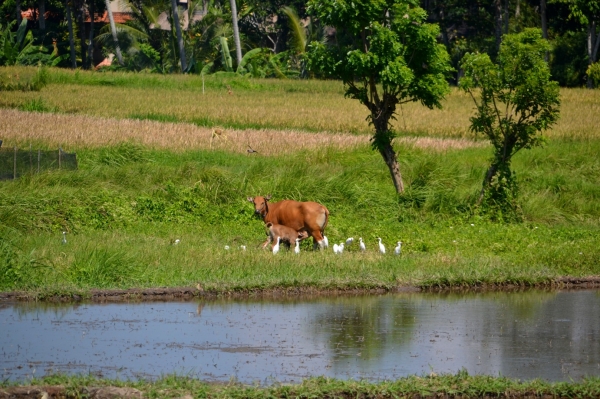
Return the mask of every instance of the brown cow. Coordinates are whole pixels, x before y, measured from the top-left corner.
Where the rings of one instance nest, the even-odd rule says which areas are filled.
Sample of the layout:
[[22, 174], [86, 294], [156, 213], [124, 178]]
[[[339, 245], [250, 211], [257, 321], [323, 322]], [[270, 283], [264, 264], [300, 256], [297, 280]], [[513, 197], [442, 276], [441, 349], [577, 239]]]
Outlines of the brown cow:
[[[269, 204], [271, 196], [269, 195], [265, 197], [260, 196], [254, 197], [248, 197], [248, 200], [254, 204], [255, 214], [261, 217], [265, 223], [280, 224], [291, 228], [299, 232], [304, 232], [313, 237], [313, 247], [316, 248], [317, 244], [322, 248], [326, 246], [323, 237], [324, 230], [328, 222], [329, 212], [326, 207], [316, 202], [302, 202], [291, 200], [285, 200]], [[263, 244], [263, 248], [269, 243], [269, 239]]]
[[282, 243], [289, 249], [291, 244], [298, 238], [302, 240], [308, 238], [308, 233], [305, 231], [301, 231], [299, 232], [290, 227], [285, 226], [280, 224], [274, 224], [269, 222], [265, 226], [269, 229], [268, 238], [268, 242], [276, 242], [278, 237], [280, 237]]

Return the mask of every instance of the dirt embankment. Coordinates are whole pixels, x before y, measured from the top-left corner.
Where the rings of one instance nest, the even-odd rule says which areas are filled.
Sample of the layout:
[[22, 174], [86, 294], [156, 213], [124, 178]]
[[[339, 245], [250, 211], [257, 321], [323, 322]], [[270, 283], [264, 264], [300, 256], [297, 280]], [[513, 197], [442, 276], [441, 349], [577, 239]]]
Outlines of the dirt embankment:
[[114, 302], [136, 300], [141, 301], [174, 300], [200, 298], [210, 299], [219, 298], [244, 298], [253, 297], [264, 298], [305, 297], [349, 295], [379, 294], [399, 292], [431, 292], [450, 291], [471, 292], [494, 291], [519, 291], [529, 289], [581, 289], [600, 288], [600, 276], [589, 276], [587, 277], [561, 277], [545, 283], [530, 285], [508, 284], [483, 284], [472, 286], [436, 286], [426, 287], [404, 286], [372, 288], [364, 289], [359, 288], [337, 289], [306, 287], [285, 287], [255, 290], [251, 289], [246, 290], [216, 291], [204, 290], [201, 286], [191, 287], [164, 287], [103, 290], [97, 289], [79, 293], [65, 293], [47, 294], [36, 292], [13, 291], [9, 292], [0, 292], [0, 301], [31, 300], [42, 300], [51, 302], [72, 301]]
[[14, 386], [16, 387], [0, 388], [0, 399], [48, 399], [53, 398], [58, 399], [75, 398], [79, 398], [83, 397], [91, 399], [113, 399], [117, 398], [140, 399], [144, 397], [143, 393], [135, 388], [107, 387], [83, 387], [78, 390], [67, 389], [63, 386]]
[[[18, 387], [0, 388], [0, 399], [69, 399], [73, 398], [104, 399], [115, 399], [119, 398], [132, 399], [141, 399], [148, 396], [141, 391], [135, 388], [110, 386], [106, 387], [82, 387], [78, 389], [68, 389], [62, 386], [22, 386]], [[547, 394], [539, 394], [528, 392], [511, 392], [506, 394], [480, 396], [483, 399], [509, 399], [561, 399], [564, 397]], [[402, 393], [402, 397], [414, 399], [466, 399], [473, 396], [458, 394], [449, 394], [441, 392], [424, 395], [417, 393]], [[345, 398], [356, 397], [356, 392], [353, 395], [341, 393], [335, 397]], [[190, 394], [185, 394], [177, 399], [191, 399], [194, 397]], [[364, 397], [369, 397], [368, 392], [364, 392], [364, 395], [357, 395]], [[271, 398], [276, 396], [267, 395]]]

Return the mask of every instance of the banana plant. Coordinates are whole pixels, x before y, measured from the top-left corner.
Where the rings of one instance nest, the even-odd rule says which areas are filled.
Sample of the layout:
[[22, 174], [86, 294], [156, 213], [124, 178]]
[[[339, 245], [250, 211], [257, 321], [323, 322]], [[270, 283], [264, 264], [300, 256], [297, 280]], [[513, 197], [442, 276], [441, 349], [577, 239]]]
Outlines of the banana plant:
[[27, 19], [23, 19], [16, 32], [12, 32], [12, 28], [17, 21], [14, 21], [8, 24], [4, 30], [0, 23], [0, 66], [17, 65], [49, 65], [54, 66], [60, 62], [62, 58], [50, 53], [44, 46], [35, 46], [32, 31], [27, 31]]
[[24, 18], [21, 22], [16, 32], [12, 33], [11, 28], [17, 21], [10, 22], [0, 35], [0, 65], [14, 65], [18, 64], [30, 53], [34, 50], [33, 41], [33, 35], [31, 31], [27, 32], [27, 19]]

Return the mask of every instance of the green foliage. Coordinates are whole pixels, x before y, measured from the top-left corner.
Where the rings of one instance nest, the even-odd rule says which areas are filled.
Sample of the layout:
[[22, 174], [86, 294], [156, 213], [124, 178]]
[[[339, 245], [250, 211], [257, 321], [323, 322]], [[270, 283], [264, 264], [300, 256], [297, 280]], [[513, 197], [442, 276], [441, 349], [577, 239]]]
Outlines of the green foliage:
[[23, 19], [16, 32], [11, 32], [12, 25], [17, 23], [15, 21], [7, 26], [0, 34], [0, 65], [11, 65], [22, 64], [20, 62], [23, 58], [33, 47], [33, 35], [31, 31], [27, 32], [27, 19]]
[[506, 211], [515, 210], [514, 200], [517, 196], [515, 182], [509, 168], [513, 155], [522, 149], [531, 149], [544, 143], [540, 133], [554, 125], [558, 118], [560, 101], [557, 83], [550, 80], [550, 71], [544, 60], [544, 53], [550, 48], [538, 30], [530, 29], [518, 34], [504, 36], [497, 62], [493, 63], [487, 54], [466, 54], [461, 64], [465, 74], [460, 83], [460, 87], [472, 96], [478, 112], [471, 119], [471, 130], [486, 137], [494, 147], [494, 153], [492, 161], [484, 180], [479, 203], [485, 199], [494, 203], [493, 208], [500, 206]]
[[589, 66], [586, 72], [588, 79], [591, 79], [596, 87], [600, 87], [600, 62], [597, 62], [590, 65]]
[[553, 48], [550, 66], [551, 68], [552, 78], [558, 82], [561, 87], [579, 87], [583, 85], [586, 68], [589, 65], [585, 49], [585, 32], [566, 32], [566, 33], [554, 39], [552, 44]]
[[344, 83], [346, 97], [355, 99], [368, 108], [369, 112], [367, 119], [376, 129], [372, 140], [374, 149], [379, 151], [387, 165], [398, 193], [404, 191], [395, 152], [391, 144], [394, 137], [390, 122], [396, 112], [396, 106], [403, 103], [420, 101], [427, 108], [441, 107], [440, 101], [450, 90], [446, 79], [451, 70], [449, 56], [444, 46], [437, 43], [436, 38], [439, 34], [439, 26], [426, 22], [427, 16], [424, 10], [418, 7], [418, 2], [404, 0], [354, 1], [350, 2], [333, 0], [319, 1], [315, 0], [308, 3], [308, 11], [317, 17], [325, 25], [330, 25], [345, 33], [344, 39], [328, 45], [321, 42], [311, 42], [307, 56], [309, 70], [316, 71], [319, 76], [341, 79]]
[[[374, 2], [368, 1], [351, 3], [332, 1], [319, 1], [309, 2], [309, 10], [326, 24], [345, 30], [352, 36], [352, 43], [342, 43], [338, 46], [315, 42], [311, 43], [308, 57], [310, 70], [319, 72], [322, 76], [340, 78], [347, 87], [346, 96], [357, 99], [370, 109], [372, 116], [376, 114], [375, 106], [384, 107], [379, 101], [385, 102], [385, 107], [394, 110], [397, 103], [407, 101], [420, 101], [427, 107], [439, 107], [441, 98], [449, 92], [446, 78], [451, 69], [449, 65], [449, 57], [444, 47], [435, 41], [440, 29], [435, 25], [426, 23], [427, 14], [413, 2], [396, 0]], [[378, 88], [373, 84], [381, 84], [382, 93], [378, 94]]]
[[35, 46], [33, 32], [27, 29], [27, 19], [23, 18], [22, 22], [18, 27], [16, 32], [12, 32], [12, 26], [16, 24], [16, 20], [8, 24], [3, 31], [0, 23], [0, 66], [15, 65], [57, 65], [62, 59], [52, 54], [48, 54], [48, 50], [43, 46]]
[[226, 37], [220, 37], [219, 41], [220, 41], [221, 54], [222, 60], [222, 65], [224, 66], [225, 70], [229, 72], [233, 71], [232, 60], [232, 59]]

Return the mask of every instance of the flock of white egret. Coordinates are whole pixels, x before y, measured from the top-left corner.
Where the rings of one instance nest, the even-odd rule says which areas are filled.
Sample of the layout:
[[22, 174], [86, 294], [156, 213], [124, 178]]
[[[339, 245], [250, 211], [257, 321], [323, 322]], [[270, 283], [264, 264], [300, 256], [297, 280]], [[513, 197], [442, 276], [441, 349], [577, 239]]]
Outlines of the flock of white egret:
[[[351, 246], [354, 241], [354, 237], [348, 237], [346, 241], [339, 244], [333, 244], [333, 250], [334, 254], [342, 254], [345, 248]], [[272, 250], [273, 255], [277, 254], [280, 250], [281, 237], [277, 237], [277, 241]], [[385, 255], [386, 249], [381, 238], [377, 238], [380, 253]], [[294, 251], [296, 255], [300, 253], [300, 245], [301, 239], [297, 238], [295, 241]], [[397, 245], [394, 249], [394, 255], [400, 255], [401, 253], [402, 241], [398, 241]], [[361, 252], [366, 252], [366, 246], [361, 236], [359, 239], [359, 248]], [[62, 244], [67, 244], [66, 231], [63, 231]], [[171, 245], [177, 245], [180, 243], [180, 239], [171, 240]], [[325, 249], [329, 246], [327, 237], [324, 236], [325, 246], [324, 244]], [[240, 249], [244, 251], [246, 250], [246, 245], [240, 245]], [[225, 245], [225, 250], [230, 250], [230, 245]]]
[[[352, 245], [354, 241], [354, 237], [349, 237], [346, 241], [339, 244], [335, 243], [333, 245], [333, 250], [334, 254], [342, 254], [346, 248]], [[281, 242], [280, 237], [277, 237], [277, 241], [272, 250], [273, 254], [279, 253], [280, 249], [280, 244]], [[394, 255], [401, 255], [402, 241], [398, 241], [396, 246], [394, 249]], [[385, 246], [382, 242], [382, 238], [378, 238], [379, 253], [385, 254], [386, 250]], [[300, 254], [300, 245], [301, 239], [295, 239], [295, 245], [294, 250], [295, 254]], [[365, 243], [361, 236], [359, 239], [359, 248], [361, 252], [366, 252], [366, 247]], [[329, 247], [328, 246], [328, 240], [326, 236], [324, 236], [325, 248]]]

